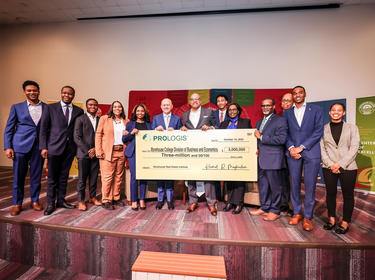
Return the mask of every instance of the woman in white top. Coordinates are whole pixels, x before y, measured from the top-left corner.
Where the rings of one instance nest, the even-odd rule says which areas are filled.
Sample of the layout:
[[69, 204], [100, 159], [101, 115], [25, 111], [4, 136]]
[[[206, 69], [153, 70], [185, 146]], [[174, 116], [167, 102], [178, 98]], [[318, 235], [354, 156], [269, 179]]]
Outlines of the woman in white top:
[[122, 135], [128, 121], [125, 116], [123, 105], [118, 101], [112, 102], [112, 104], [107, 115], [102, 116], [99, 121], [98, 127], [96, 133], [95, 143], [96, 155], [100, 160], [99, 160], [101, 172], [102, 188], [102, 207], [108, 210], [113, 210], [115, 205], [120, 206], [124, 206], [124, 204], [120, 198], [120, 186], [124, 179], [124, 168], [125, 160], [124, 151], [126, 147], [122, 141]]

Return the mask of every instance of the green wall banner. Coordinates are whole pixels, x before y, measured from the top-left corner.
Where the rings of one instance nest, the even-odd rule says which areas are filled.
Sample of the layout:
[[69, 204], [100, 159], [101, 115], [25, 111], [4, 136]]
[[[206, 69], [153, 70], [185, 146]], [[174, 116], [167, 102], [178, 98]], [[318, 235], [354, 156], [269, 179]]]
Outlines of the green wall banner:
[[356, 123], [359, 129], [361, 142], [360, 146], [360, 150], [356, 160], [358, 167], [358, 172], [356, 188], [362, 190], [367, 190], [373, 192], [375, 192], [375, 122], [375, 96], [371, 97], [359, 98], [356, 99]]

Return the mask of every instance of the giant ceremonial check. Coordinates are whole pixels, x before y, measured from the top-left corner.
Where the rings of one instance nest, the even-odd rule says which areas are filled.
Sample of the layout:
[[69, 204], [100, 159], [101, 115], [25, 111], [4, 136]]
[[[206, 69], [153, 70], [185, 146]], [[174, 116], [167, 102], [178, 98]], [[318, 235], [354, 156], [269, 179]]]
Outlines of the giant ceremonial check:
[[199, 130], [179, 131], [139, 131], [136, 137], [136, 179], [161, 180], [208, 180], [231, 181], [257, 181], [257, 154], [256, 156], [257, 143], [254, 133], [255, 129], [224, 129], [220, 130], [213, 130], [203, 131]]

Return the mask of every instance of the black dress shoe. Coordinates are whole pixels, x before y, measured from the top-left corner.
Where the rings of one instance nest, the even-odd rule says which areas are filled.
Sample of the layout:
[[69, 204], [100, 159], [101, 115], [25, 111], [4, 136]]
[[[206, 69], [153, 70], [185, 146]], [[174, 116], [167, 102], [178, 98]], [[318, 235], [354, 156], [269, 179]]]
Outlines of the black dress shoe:
[[124, 202], [121, 200], [113, 200], [112, 204], [117, 206], [121, 206], [121, 207], [125, 206]]
[[138, 211], [138, 207], [131, 207], [132, 210], [137, 211]]
[[225, 212], [227, 212], [234, 208], [234, 205], [230, 203], [227, 203], [223, 210]]
[[337, 227], [335, 231], [337, 234], [344, 234], [349, 230], [349, 226], [346, 227], [348, 228], [345, 228], [340, 225], [340, 226]]
[[113, 203], [107, 202], [103, 203], [102, 202], [102, 207], [107, 210], [114, 210], [115, 209], [113, 205], [111, 204]]
[[328, 222], [322, 227], [326, 230], [333, 230], [331, 229], [335, 228], [336, 224], [337, 223], [333, 224], [329, 222]]
[[156, 206], [157, 211], [158, 210], [162, 209], [164, 203], [159, 201]]
[[56, 208], [63, 208], [72, 209], [76, 208], [76, 205], [71, 204], [69, 203], [65, 200], [63, 200], [63, 201], [56, 204]]
[[146, 206], [142, 207], [140, 206], [139, 208], [142, 210], [146, 210]]
[[167, 202], [168, 206], [168, 208], [169, 210], [173, 210], [175, 208], [173, 202]]
[[44, 216], [45, 214], [46, 216], [51, 214], [55, 211], [55, 207], [51, 205], [48, 205], [44, 212]]
[[238, 214], [242, 211], [243, 207], [243, 205], [237, 205], [236, 207], [232, 212], [232, 214]]

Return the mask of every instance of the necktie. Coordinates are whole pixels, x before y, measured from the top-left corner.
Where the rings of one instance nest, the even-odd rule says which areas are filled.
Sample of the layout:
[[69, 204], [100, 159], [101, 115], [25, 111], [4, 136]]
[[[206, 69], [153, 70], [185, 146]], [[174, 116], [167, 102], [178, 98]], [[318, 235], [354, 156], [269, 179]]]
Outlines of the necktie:
[[259, 128], [259, 130], [261, 133], [266, 123], [266, 118], [263, 118], [262, 122]]
[[65, 105], [66, 109], [65, 112], [65, 116], [67, 124], [69, 124], [69, 106], [67, 105]]
[[220, 113], [220, 123], [222, 123], [224, 119], [224, 113], [222, 110]]
[[166, 117], [166, 121], [165, 126], [166, 124], [166, 130], [169, 126], [169, 120], [170, 116], [168, 114]]

